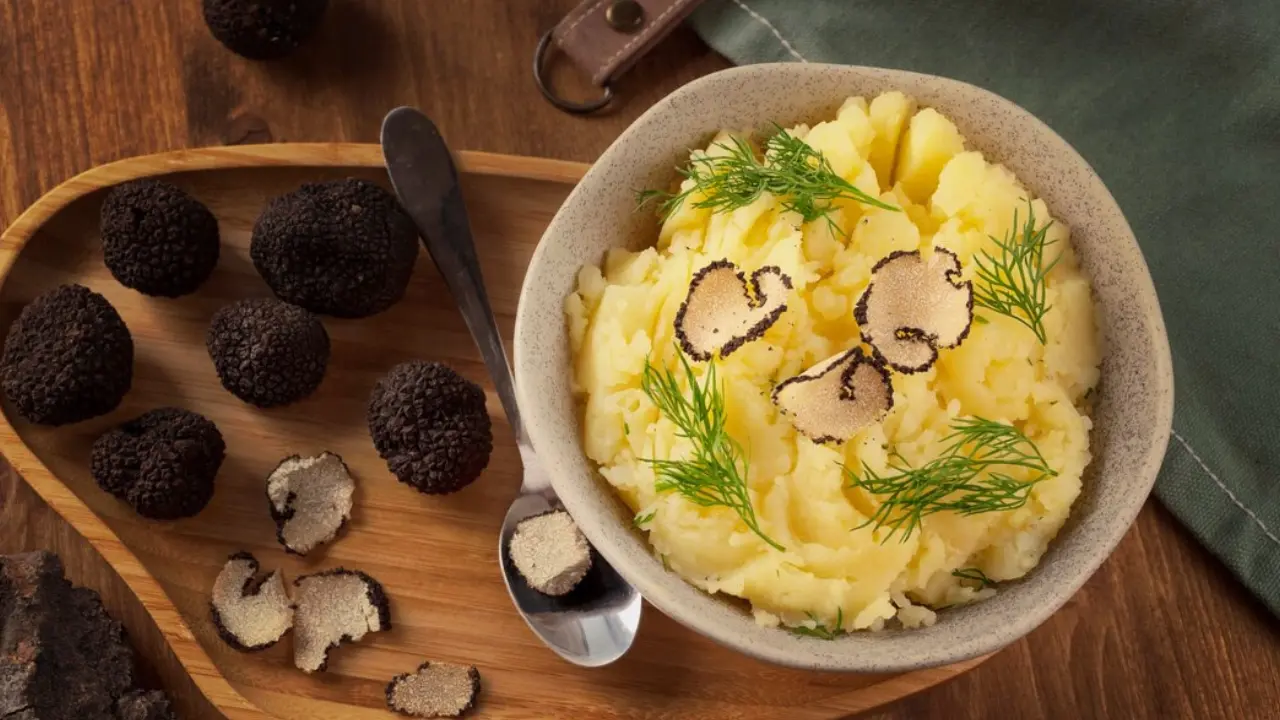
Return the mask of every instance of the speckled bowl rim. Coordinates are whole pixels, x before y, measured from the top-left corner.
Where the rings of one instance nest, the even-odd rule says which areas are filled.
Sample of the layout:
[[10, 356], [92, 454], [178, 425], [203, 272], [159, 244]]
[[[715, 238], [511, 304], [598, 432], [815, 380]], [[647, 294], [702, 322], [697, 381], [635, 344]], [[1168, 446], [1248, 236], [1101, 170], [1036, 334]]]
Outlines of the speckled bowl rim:
[[[1024, 109], [992, 93], [955, 80], [904, 71], [852, 66], [778, 63], [733, 68], [700, 78], [669, 95], [641, 116], [604, 153], [568, 198], [549, 226], [532, 259], [521, 292], [515, 327], [515, 372], [522, 413], [531, 440], [562, 501], [597, 550], [658, 609], [688, 627], [741, 652], [779, 665], [828, 671], [889, 672], [940, 666], [993, 652], [1030, 632], [1063, 605], [1093, 574], [1123, 537], [1149, 495], [1165, 452], [1172, 421], [1173, 373], [1166, 331], [1151, 277], [1136, 241], [1115, 200], [1086, 161], [1061, 137]], [[937, 624], [929, 628], [852, 633], [830, 642], [758, 626], [742, 605], [702, 592], [664, 569], [641, 534], [632, 527], [630, 512], [582, 453], [577, 405], [568, 394], [568, 350], [563, 305], [581, 263], [602, 261], [603, 245], [588, 247], [584, 238], [600, 232], [601, 218], [610, 218], [611, 245], [636, 247], [657, 232], [653, 220], [626, 210], [636, 188], [666, 185], [683, 152], [706, 142], [720, 127], [763, 129], [770, 120], [786, 124], [830, 118], [846, 96], [898, 89], [951, 117], [974, 148], [1008, 167], [1071, 226], [1082, 269], [1093, 281], [1105, 356], [1090, 442], [1094, 457], [1084, 476], [1085, 487], [1067, 523], [1035, 569], [985, 602], [940, 611]]]

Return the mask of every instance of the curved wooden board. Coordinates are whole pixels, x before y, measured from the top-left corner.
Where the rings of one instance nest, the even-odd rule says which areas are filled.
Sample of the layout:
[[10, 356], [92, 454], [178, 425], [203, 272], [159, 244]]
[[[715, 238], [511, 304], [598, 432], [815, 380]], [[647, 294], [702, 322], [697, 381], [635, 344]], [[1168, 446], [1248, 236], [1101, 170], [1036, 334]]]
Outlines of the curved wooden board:
[[[106, 295], [129, 323], [137, 348], [134, 388], [120, 409], [107, 416], [58, 430], [36, 427], [7, 416], [0, 418], [0, 450], [41, 497], [106, 559], [145, 608], [154, 626], [126, 612], [132, 634], [163, 640], [172, 652], [158, 652], [159, 642], [144, 642], [167, 685], [184, 675], [228, 718], [383, 718], [382, 689], [388, 679], [428, 658], [473, 663], [480, 667], [486, 685], [479, 718], [581, 715], [594, 718], [787, 718], [827, 720], [869, 709], [955, 676], [982, 661], [902, 675], [855, 676], [803, 672], [769, 666], [726, 650], [650, 610], [635, 649], [621, 663], [592, 671], [569, 666], [542, 647], [510, 608], [492, 548], [502, 516], [519, 483], [519, 460], [498, 404], [489, 388], [496, 443], [491, 466], [474, 486], [445, 499], [424, 497], [395, 481], [373, 451], [363, 427], [364, 402], [375, 379], [395, 362], [414, 357], [441, 360], [488, 388], [486, 375], [459, 315], [423, 252], [406, 299], [388, 312], [364, 321], [326, 321], [334, 346], [329, 375], [317, 395], [291, 407], [266, 412], [250, 410], [221, 389], [203, 348], [203, 331], [213, 310], [229, 300], [269, 293], [247, 259], [249, 231], [265, 200], [307, 181], [357, 175], [386, 185], [381, 152], [374, 144], [253, 145], [180, 151], [102, 165], [57, 186], [18, 218], [0, 240], [0, 328], [6, 328], [29, 299], [60, 282], [79, 281]], [[382, 581], [392, 598], [395, 628], [335, 652], [331, 672], [309, 677], [291, 667], [288, 640], [263, 654], [243, 655], [218, 641], [207, 616], [207, 592], [226, 555], [240, 548], [254, 551], [266, 567], [282, 567], [288, 577], [340, 564], [365, 570]], [[197, 518], [169, 523], [144, 522], [95, 486], [87, 471], [88, 447], [103, 429], [160, 404], [181, 404], [213, 418], [228, 439], [229, 451], [212, 504]], [[148, 298], [117, 285], [102, 265], [96, 222], [104, 188], [131, 179], [163, 175], [205, 202], [219, 218], [225, 247], [218, 271], [198, 294], [174, 301]], [[544, 227], [587, 166], [575, 163], [464, 152], [458, 157], [486, 277], [501, 327], [509, 334], [524, 269]], [[353, 522], [345, 536], [314, 558], [289, 557], [276, 543], [263, 492], [264, 476], [285, 455], [329, 449], [344, 455], [360, 482]], [[191, 693], [177, 693], [190, 717], [206, 717], [209, 710]]]

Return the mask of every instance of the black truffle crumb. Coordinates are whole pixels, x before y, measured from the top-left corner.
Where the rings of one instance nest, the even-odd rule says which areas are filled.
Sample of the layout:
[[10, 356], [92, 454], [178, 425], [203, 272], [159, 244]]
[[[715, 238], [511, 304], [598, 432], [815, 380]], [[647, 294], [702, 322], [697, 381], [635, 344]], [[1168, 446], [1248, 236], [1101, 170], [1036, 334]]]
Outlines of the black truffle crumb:
[[484, 391], [446, 366], [435, 362], [415, 361], [396, 366], [376, 384], [370, 399], [368, 414], [369, 429], [376, 449], [399, 480], [427, 494], [445, 494], [455, 492], [475, 481], [488, 463], [492, 447], [492, 427], [486, 408]]
[[274, 299], [261, 298], [240, 301], [224, 307], [214, 314], [206, 339], [207, 348], [223, 386], [241, 400], [262, 408], [283, 406], [306, 398], [318, 388], [324, 378], [330, 354], [330, 338], [320, 320], [305, 310]]
[[177, 716], [171, 709], [169, 699], [162, 691], [150, 691], [134, 690], [121, 697], [117, 703], [117, 714], [120, 720], [177, 720]]
[[404, 715], [421, 718], [459, 717], [472, 709], [481, 690], [481, 677], [476, 667], [442, 662], [424, 662], [415, 672], [402, 674], [392, 679], [385, 691], [387, 708]]
[[252, 60], [271, 60], [288, 56], [311, 37], [319, 26], [328, 5], [328, 0], [203, 0], [203, 17], [214, 37], [232, 52]]
[[105, 264], [117, 280], [125, 286], [150, 296], [177, 297], [195, 292], [210, 276], [218, 262], [220, 246], [217, 220], [205, 206], [174, 185], [156, 180], [137, 180], [119, 185], [108, 193], [101, 210], [101, 229]]
[[278, 298], [320, 314], [346, 318], [366, 317], [384, 311], [403, 297], [418, 253], [418, 238], [415, 228], [392, 194], [375, 184], [357, 178], [304, 185], [297, 190], [272, 200], [256, 223], [251, 242], [251, 258], [257, 270]]
[[138, 514], [147, 518], [165, 520], [194, 516], [206, 506], [213, 494], [215, 478], [225, 455], [225, 445], [222, 435], [214, 424], [199, 414], [178, 408], [161, 408], [146, 413], [102, 435], [92, 446], [91, 472], [98, 485], [104, 490], [133, 507]]
[[56, 426], [79, 422], [114, 410], [131, 387], [134, 352], [133, 341], [126, 325], [112, 305], [102, 296], [80, 285], [63, 285], [39, 296], [24, 308], [9, 330], [0, 364], [0, 382], [6, 396], [21, 416], [34, 423]]

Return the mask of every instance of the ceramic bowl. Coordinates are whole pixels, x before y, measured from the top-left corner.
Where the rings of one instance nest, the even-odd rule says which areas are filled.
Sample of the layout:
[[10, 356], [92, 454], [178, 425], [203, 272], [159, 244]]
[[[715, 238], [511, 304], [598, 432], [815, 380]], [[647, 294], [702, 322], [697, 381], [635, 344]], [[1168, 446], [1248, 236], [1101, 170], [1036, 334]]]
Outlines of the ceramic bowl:
[[[1045, 124], [1014, 104], [980, 88], [944, 78], [894, 70], [811, 64], [770, 64], [731, 69], [694, 81], [653, 106], [611, 145], [568, 198], [545, 233], [529, 267], [520, 299], [515, 330], [515, 372], [523, 415], [532, 442], [564, 504], [600, 553], [659, 610], [710, 638], [764, 660], [794, 667], [857, 672], [897, 671], [952, 663], [995, 651], [1034, 629], [1078, 590], [1121, 540], [1150, 492], [1163, 457], [1171, 425], [1173, 392], [1170, 351], [1154, 287], [1142, 254], [1118, 205], [1087, 162]], [[773, 121], [785, 126], [831, 118], [849, 95], [871, 96], [897, 89], [952, 118], [970, 147], [1007, 166], [1068, 226], [1083, 269], [1093, 283], [1104, 356], [1091, 437], [1092, 460], [1070, 518], [1037, 567], [1023, 579], [1003, 584], [990, 600], [940, 612], [931, 628], [852, 633], [832, 641], [801, 637], [781, 629], [758, 626], [741, 602], [708, 595], [667, 571], [632, 524], [630, 512], [583, 454], [578, 406], [570, 390], [570, 352], [563, 306], [583, 263], [599, 263], [611, 247], [641, 248], [655, 242], [658, 230], [652, 213], [635, 213], [635, 190], [668, 185], [690, 148], [703, 147], [719, 128], [765, 131]]]

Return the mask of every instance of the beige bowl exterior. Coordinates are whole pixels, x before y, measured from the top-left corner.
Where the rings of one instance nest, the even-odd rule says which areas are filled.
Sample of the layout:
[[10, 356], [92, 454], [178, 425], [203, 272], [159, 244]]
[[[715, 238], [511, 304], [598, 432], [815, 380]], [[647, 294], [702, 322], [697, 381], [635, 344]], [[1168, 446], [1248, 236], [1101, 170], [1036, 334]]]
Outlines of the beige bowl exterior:
[[[601, 554], [659, 610], [708, 637], [760, 659], [793, 667], [856, 672], [898, 671], [942, 665], [993, 652], [1033, 630], [1075, 593], [1109, 555], [1130, 526], [1153, 486], [1169, 437], [1173, 403], [1173, 380], [1166, 332], [1150, 274], [1133, 235], [1116, 202], [1089, 165], [1056, 133], [1023, 109], [987, 91], [957, 81], [903, 71], [817, 64], [764, 64], [726, 70], [689, 83], [648, 110], [600, 157], [551, 222], [529, 267], [519, 303], [515, 332], [515, 372], [522, 412], [530, 438], [563, 503]], [[631, 520], [632, 515], [582, 452], [579, 411], [570, 390], [570, 355], [564, 307], [582, 263], [598, 263], [612, 246], [643, 247], [655, 242], [657, 227], [651, 213], [634, 213], [636, 189], [667, 186], [690, 148], [703, 147], [719, 129], [764, 130], [774, 121], [784, 126], [832, 118], [845, 97], [899, 90], [952, 118], [970, 147], [1007, 166], [1069, 227], [1083, 268], [1093, 285], [1105, 352], [1090, 444], [1094, 457], [1084, 476], [1084, 489], [1069, 520], [1036, 569], [1017, 582], [1004, 583], [991, 600], [941, 612], [932, 628], [853, 633], [829, 642], [757, 625], [741, 602], [708, 595], [665, 570]]]

